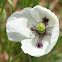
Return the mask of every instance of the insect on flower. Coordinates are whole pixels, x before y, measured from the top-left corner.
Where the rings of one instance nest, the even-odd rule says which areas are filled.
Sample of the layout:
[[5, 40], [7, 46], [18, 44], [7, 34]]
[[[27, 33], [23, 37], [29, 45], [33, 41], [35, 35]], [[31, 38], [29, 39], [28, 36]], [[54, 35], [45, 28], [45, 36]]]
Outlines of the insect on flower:
[[8, 39], [15, 42], [15, 41], [19, 42], [18, 41], [22, 43], [22, 46], [21, 47], [24, 52], [25, 53], [30, 55], [33, 56], [37, 57], [42, 56], [49, 53], [55, 45], [59, 36], [59, 22], [57, 16], [52, 12], [48, 9], [45, 8], [38, 5], [32, 8], [28, 7], [30, 8], [25, 8], [22, 10], [18, 12], [19, 11], [17, 11], [10, 16], [7, 21], [6, 25], [6, 29], [8, 37]]

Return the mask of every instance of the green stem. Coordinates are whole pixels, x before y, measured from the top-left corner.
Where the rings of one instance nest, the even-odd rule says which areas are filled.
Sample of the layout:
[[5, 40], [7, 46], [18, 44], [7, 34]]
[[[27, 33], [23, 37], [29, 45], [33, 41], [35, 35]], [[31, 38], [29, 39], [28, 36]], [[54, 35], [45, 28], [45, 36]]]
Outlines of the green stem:
[[1, 10], [1, 14], [2, 13], [6, 2], [6, 0], [4, 0]]
[[20, 57], [20, 56], [23, 52], [22, 50], [22, 52], [15, 56], [10, 62], [13, 62], [16, 58]]
[[26, 58], [24, 53], [22, 56], [22, 58], [23, 62], [26, 62]]
[[12, 42], [10, 40], [9, 51], [9, 55], [8, 62], [10, 62], [11, 51], [12, 47], [11, 49], [12, 45]]
[[31, 56], [29, 56], [29, 62], [31, 62]]
[[14, 13], [14, 8], [12, 3], [11, 0], [8, 0], [8, 1], [10, 4], [12, 9], [12, 13]]
[[0, 21], [2, 21], [2, 15], [4, 14], [2, 14], [6, 1], [7, 0], [3, 0], [5, 1], [3, 2], [2, 7], [0, 13]]
[[[12, 43], [10, 40], [9, 52], [9, 55], [8, 62], [10, 62], [11, 51], [12, 47], [11, 49]], [[10, 4], [12, 9], [12, 13], [14, 13], [14, 8], [12, 3], [11, 0], [8, 0], [8, 1]]]

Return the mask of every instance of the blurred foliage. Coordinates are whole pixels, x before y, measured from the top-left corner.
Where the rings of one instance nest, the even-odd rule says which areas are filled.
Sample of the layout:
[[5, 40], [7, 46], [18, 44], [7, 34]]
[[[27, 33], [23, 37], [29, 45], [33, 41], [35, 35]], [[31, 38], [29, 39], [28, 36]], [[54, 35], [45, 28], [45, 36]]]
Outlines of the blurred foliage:
[[62, 6], [62, 0], [59, 0], [59, 1]]
[[26, 7], [32, 7], [38, 4], [39, 2], [39, 0], [19, 0], [18, 2], [18, 6], [17, 7], [22, 9]]
[[[60, 21], [60, 35], [57, 43], [53, 50], [48, 54], [41, 57], [35, 58], [37, 57], [31, 57], [31, 61], [34, 62], [62, 62], [62, 0], [59, 0], [59, 1], [55, 7], [54, 8], [53, 12], [55, 12], [58, 17]], [[6, 2], [5, 9], [6, 13], [6, 17], [3, 21], [3, 17], [2, 19], [0, 18], [1, 19], [0, 24], [0, 55], [1, 53], [2, 55], [5, 50], [8, 54], [9, 52], [9, 45], [10, 41], [8, 40], [6, 30], [6, 23], [7, 19], [9, 16], [10, 14], [11, 16], [11, 8], [8, 2]], [[15, 10], [15, 11], [21, 9], [22, 9], [26, 7], [32, 7], [39, 4], [40, 5], [45, 6], [43, 7], [49, 8], [51, 4], [54, 0], [12, 0]], [[21, 51], [21, 47], [20, 49], [21, 45], [20, 42], [12, 42], [12, 49], [11, 54], [12, 52], [11, 57], [13, 57], [20, 53]], [[26, 54], [25, 56], [23, 53], [23, 55], [16, 59], [14, 62], [29, 62], [29, 58], [28, 60], [29, 56]], [[1, 9], [4, 0], [0, 0], [0, 7]], [[0, 58], [0, 62], [6, 62], [4, 61], [4, 57], [2, 61], [1, 60]]]

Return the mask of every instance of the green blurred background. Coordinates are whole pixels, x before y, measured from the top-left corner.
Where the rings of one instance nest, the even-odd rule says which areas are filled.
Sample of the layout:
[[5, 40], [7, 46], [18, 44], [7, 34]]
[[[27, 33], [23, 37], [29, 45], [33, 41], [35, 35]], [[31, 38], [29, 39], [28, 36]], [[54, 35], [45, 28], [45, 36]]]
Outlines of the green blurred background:
[[[52, 51], [48, 54], [44, 56], [38, 57], [39, 58], [33, 57], [23, 53], [22, 55], [15, 60], [13, 61], [16, 62], [29, 62], [31, 59], [31, 62], [62, 62], [62, 0], [11, 0], [13, 4], [15, 11], [17, 11], [21, 10], [26, 7], [32, 7], [36, 5], [40, 5], [49, 9], [55, 13], [59, 19], [60, 29], [60, 33], [59, 38], [56, 45], [55, 46]], [[6, 1], [6, 3], [4, 7], [5, 11], [6, 12], [2, 15], [4, 16], [3, 18], [1, 14], [0, 17], [0, 62], [7, 62], [8, 59], [9, 47], [10, 42], [7, 37], [6, 30], [6, 24], [7, 18], [11, 15], [12, 11], [11, 7], [7, 0]], [[21, 47], [20, 49], [21, 45], [19, 42], [14, 42], [16, 43], [12, 42], [12, 47], [11, 54], [11, 58], [10, 56], [11, 59], [15, 56], [21, 52]], [[1, 8], [4, 1], [5, 0], [0, 0], [0, 8]]]

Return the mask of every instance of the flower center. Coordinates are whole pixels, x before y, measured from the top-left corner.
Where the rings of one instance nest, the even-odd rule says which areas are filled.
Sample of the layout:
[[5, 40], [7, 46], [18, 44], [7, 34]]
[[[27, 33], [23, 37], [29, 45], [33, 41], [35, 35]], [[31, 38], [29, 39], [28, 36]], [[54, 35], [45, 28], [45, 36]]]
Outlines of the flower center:
[[40, 34], [44, 34], [45, 32], [45, 25], [42, 23], [40, 23], [37, 25], [37, 29]]

